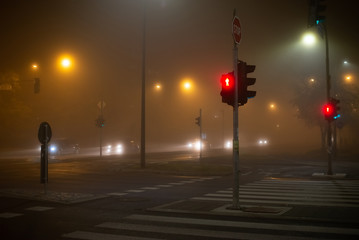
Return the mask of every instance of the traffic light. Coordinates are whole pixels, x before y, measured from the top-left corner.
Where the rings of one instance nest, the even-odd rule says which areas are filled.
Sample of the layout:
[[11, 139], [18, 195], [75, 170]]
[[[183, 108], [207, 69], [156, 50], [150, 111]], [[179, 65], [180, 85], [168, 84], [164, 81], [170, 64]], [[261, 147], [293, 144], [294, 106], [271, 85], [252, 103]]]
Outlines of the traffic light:
[[101, 116], [99, 116], [95, 121], [95, 125], [100, 128], [104, 127], [105, 125], [105, 119]]
[[331, 121], [333, 120], [334, 116], [334, 107], [332, 103], [330, 102], [328, 103], [326, 103], [323, 107], [323, 113], [326, 120]]
[[334, 107], [334, 115], [333, 119], [335, 120], [339, 118], [341, 116], [338, 112], [340, 109], [339, 105], [340, 101], [340, 100], [333, 98], [331, 98], [331, 102]]
[[341, 109], [340, 108], [339, 106], [340, 100], [334, 98], [330, 98], [330, 101], [324, 105], [323, 109], [323, 113], [326, 120], [331, 121], [332, 121], [337, 119], [342, 116], [337, 112]]
[[235, 90], [235, 81], [234, 72], [230, 72], [226, 74], [224, 74], [222, 75], [220, 80], [222, 87], [220, 94], [222, 97], [222, 102], [225, 103], [230, 104], [228, 105], [234, 106]]
[[34, 93], [39, 93], [40, 91], [40, 78], [35, 78], [34, 89]]
[[196, 120], [195, 124], [197, 124], [199, 126], [201, 126], [201, 117], [198, 117], [194, 119]]
[[323, 16], [323, 11], [325, 11], [326, 7], [323, 2], [326, 0], [310, 0], [309, 3], [309, 9], [308, 22], [308, 26], [311, 27], [317, 25], [325, 20], [325, 16]]
[[247, 65], [247, 63], [242, 61], [239, 61], [237, 65], [238, 71], [238, 84], [239, 82], [238, 91], [238, 101], [240, 105], [244, 105], [248, 100], [248, 98], [252, 98], [256, 96], [256, 91], [252, 91], [247, 89], [249, 85], [254, 85], [256, 81], [256, 78], [251, 78], [247, 77], [248, 72], [249, 73], [254, 72], [256, 66], [254, 65]]

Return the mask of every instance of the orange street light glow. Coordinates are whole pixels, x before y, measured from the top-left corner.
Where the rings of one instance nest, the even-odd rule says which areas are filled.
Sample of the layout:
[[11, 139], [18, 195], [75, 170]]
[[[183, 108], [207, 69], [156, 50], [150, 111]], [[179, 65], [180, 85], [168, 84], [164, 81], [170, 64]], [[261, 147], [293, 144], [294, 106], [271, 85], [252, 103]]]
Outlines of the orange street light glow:
[[158, 91], [159, 90], [161, 89], [161, 85], [160, 84], [156, 84], [155, 87]]
[[57, 65], [58, 69], [63, 71], [67, 71], [73, 68], [74, 62], [72, 57], [68, 55], [62, 55], [58, 58], [57, 63]]

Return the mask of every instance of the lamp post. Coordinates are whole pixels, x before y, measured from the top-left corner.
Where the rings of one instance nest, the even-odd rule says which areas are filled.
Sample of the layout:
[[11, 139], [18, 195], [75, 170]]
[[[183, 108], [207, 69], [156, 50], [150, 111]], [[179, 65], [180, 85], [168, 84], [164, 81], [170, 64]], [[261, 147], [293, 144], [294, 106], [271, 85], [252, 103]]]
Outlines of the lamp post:
[[141, 92], [141, 143], [140, 152], [141, 164], [141, 168], [145, 168], [146, 164], [145, 155], [145, 111], [145, 86], [146, 88], [145, 79], [145, 75], [146, 66], [145, 68], [146, 58], [146, 0], [143, 0], [143, 31], [142, 52], [142, 71]]

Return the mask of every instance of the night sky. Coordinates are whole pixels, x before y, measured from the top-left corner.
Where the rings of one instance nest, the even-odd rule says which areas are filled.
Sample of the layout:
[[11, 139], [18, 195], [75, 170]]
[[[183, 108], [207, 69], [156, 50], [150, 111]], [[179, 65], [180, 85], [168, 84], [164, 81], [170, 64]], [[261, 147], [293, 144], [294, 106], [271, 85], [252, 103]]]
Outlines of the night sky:
[[[32, 146], [37, 144], [37, 128], [42, 121], [48, 121], [52, 127], [54, 138], [70, 138], [82, 145], [94, 146], [98, 144], [99, 129], [95, 127], [95, 120], [100, 112], [97, 104], [102, 98], [105, 102], [104, 115], [106, 122], [104, 129], [104, 142], [122, 140], [140, 140], [140, 128], [143, 24], [145, 14], [146, 76], [146, 141], [149, 147], [173, 144], [183, 145], [199, 136], [199, 127], [194, 123], [201, 107], [203, 114], [203, 130], [209, 142], [214, 146], [221, 145], [222, 138], [232, 140], [232, 108], [221, 101], [219, 80], [222, 74], [233, 71], [233, 41], [231, 33], [233, 10], [236, 9], [242, 28], [242, 39], [238, 49], [238, 57], [249, 64], [256, 65], [256, 71], [250, 75], [258, 80], [251, 90], [257, 91], [257, 96], [239, 109], [239, 133], [241, 146], [254, 144], [261, 136], [280, 146], [300, 146], [304, 149], [320, 145], [319, 127], [310, 128], [301, 120], [297, 119], [292, 101], [297, 85], [310, 77], [325, 81], [325, 40], [319, 38], [316, 47], [306, 48], [301, 43], [302, 34], [307, 30], [308, 0], [253, 0], [249, 1], [211, 0], [33, 0], [0, 0], [0, 71], [2, 75], [11, 72], [18, 76], [21, 86], [14, 94], [28, 109], [24, 122], [14, 121], [12, 126], [0, 129], [1, 143], [7, 142], [5, 136], [11, 127], [12, 138]], [[345, 0], [339, 1], [327, 0], [326, 19], [329, 43], [330, 71], [333, 81], [339, 81], [342, 61], [346, 59], [354, 66], [359, 66], [359, 12], [356, 1]], [[58, 67], [58, 59], [65, 54], [73, 59], [71, 69], [64, 71]], [[34, 94], [32, 81], [36, 73], [41, 80], [40, 94]], [[180, 87], [185, 79], [192, 81], [192, 89], [186, 92]], [[40, 68], [35, 74], [30, 66], [36, 63]], [[161, 91], [154, 89], [156, 82], [161, 84]], [[275, 110], [269, 108], [269, 103], [275, 103]]]

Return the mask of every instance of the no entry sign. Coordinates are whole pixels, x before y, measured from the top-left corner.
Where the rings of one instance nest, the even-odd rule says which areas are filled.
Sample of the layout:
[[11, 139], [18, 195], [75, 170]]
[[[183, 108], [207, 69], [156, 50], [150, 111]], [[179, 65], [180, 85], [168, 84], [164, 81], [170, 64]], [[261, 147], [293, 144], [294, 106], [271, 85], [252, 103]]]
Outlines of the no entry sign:
[[239, 44], [241, 40], [241, 27], [239, 18], [236, 16], [234, 16], [232, 23], [232, 33], [234, 41], [237, 44]]

